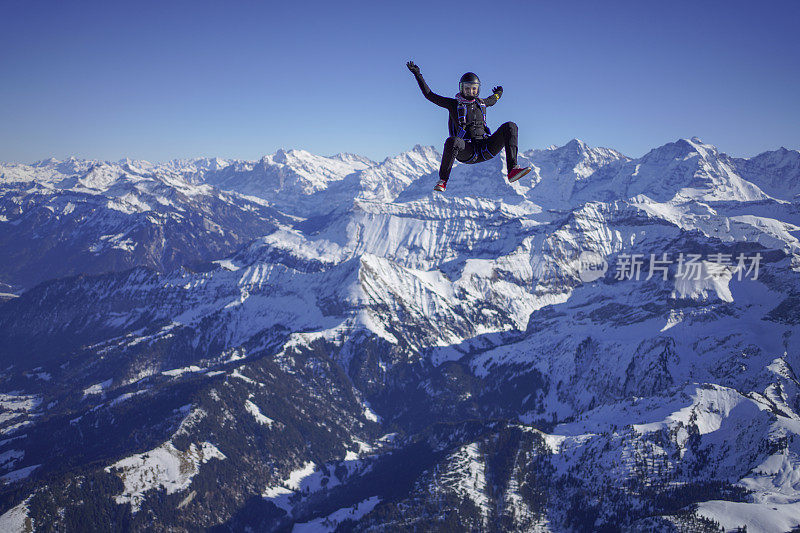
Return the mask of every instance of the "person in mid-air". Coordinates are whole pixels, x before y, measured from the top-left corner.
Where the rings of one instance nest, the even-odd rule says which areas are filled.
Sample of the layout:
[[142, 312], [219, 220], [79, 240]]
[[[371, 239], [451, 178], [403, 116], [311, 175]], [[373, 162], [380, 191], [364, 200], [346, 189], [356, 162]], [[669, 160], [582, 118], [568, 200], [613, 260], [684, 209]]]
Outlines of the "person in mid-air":
[[447, 98], [432, 92], [424, 80], [417, 65], [413, 61], [409, 61], [406, 66], [414, 75], [425, 98], [435, 104], [449, 111], [449, 136], [445, 142], [439, 174], [439, 182], [434, 186], [435, 191], [444, 191], [455, 159], [463, 163], [470, 164], [486, 161], [499, 154], [501, 149], [505, 146], [508, 181], [515, 182], [530, 171], [529, 167], [520, 167], [517, 163], [518, 141], [518, 128], [514, 122], [505, 122], [492, 134], [486, 122], [486, 107], [494, 105], [502, 95], [503, 90], [501, 86], [494, 87], [492, 95], [485, 99], [479, 98], [480, 80], [476, 74], [469, 72], [462, 76], [459, 85], [459, 92], [455, 98]]

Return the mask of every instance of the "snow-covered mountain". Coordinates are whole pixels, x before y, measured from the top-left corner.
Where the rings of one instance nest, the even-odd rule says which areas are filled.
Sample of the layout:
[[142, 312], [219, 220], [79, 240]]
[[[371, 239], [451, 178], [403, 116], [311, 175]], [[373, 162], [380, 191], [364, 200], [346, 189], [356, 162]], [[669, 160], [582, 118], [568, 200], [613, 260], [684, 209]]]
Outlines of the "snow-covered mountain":
[[734, 159], [737, 170], [742, 177], [755, 184], [775, 198], [790, 201], [796, 198], [800, 191], [800, 183], [797, 178], [800, 167], [800, 153], [796, 150], [789, 150], [783, 147], [777, 150], [763, 153], [749, 159]]
[[284, 207], [302, 205], [304, 200], [315, 193], [325, 190], [335, 183], [355, 172], [373, 166], [373, 162], [365, 158], [347, 154], [330, 157], [317, 156], [301, 150], [279, 150], [274, 154], [266, 156], [257, 162], [238, 161], [205, 174], [204, 181], [226, 190], [232, 190], [244, 194], [267, 199]]
[[566, 205], [574, 205], [590, 201], [609, 201], [643, 194], [656, 201], [665, 202], [677, 197], [691, 198], [702, 202], [727, 200], [745, 202], [764, 199], [768, 196], [756, 185], [737, 174], [736, 162], [724, 154], [720, 154], [714, 146], [706, 144], [696, 138], [679, 140], [654, 149], [639, 159], [631, 160], [612, 150], [592, 149], [577, 141], [551, 151], [533, 151], [530, 156], [544, 159], [545, 176], [567, 176], [559, 183], [558, 179], [543, 180], [536, 189], [537, 196], [550, 200], [552, 196], [561, 193], [558, 199], [567, 201]]
[[[236, 231], [247, 213], [255, 222], [247, 238], [181, 256], [177, 264], [149, 263], [134, 257], [125, 265], [102, 266], [103, 274], [64, 278], [65, 273], [93, 273], [88, 243], [79, 262], [66, 254], [58, 272], [0, 305], [1, 479], [5, 484], [0, 525], [68, 529], [82, 523], [101, 529], [205, 528], [273, 530], [397, 530], [433, 527], [482, 531], [708, 530], [748, 525], [748, 531], [783, 531], [800, 525], [800, 381], [800, 229], [797, 152], [783, 149], [746, 159], [732, 158], [696, 138], [671, 142], [637, 159], [575, 140], [562, 147], [523, 152], [522, 161], [535, 167], [528, 180], [506, 184], [502, 157], [480, 165], [456, 165], [446, 195], [432, 195], [440, 155], [426, 146], [377, 162], [347, 154], [329, 157], [282, 150], [257, 162], [200, 160], [167, 163], [58, 161], [2, 166], [4, 246], [56, 248], [66, 235], [26, 220], [46, 211], [61, 221], [68, 201], [94, 212], [70, 226], [73, 244], [110, 240], [121, 232], [99, 223], [127, 206], [128, 217], [174, 218], [174, 237], [200, 242], [214, 232], [191, 217], [214, 222], [221, 236]], [[30, 253], [26, 269], [43, 268], [52, 258]], [[11, 263], [0, 274], [6, 281], [25, 268]]]
[[568, 208], [574, 204], [575, 195], [602, 169], [607, 173], [612, 172], [631, 159], [616, 151], [605, 148], [592, 148], [576, 138], [564, 146], [541, 150], [531, 150], [523, 154], [534, 166], [531, 195], [538, 204], [551, 208]]
[[[31, 287], [42, 281], [72, 275], [124, 270], [136, 266], [145, 266], [161, 270], [168, 270], [231, 253], [244, 243], [274, 229], [290, 219], [264, 201], [221, 190], [204, 183], [192, 183], [174, 168], [176, 163], [158, 166], [143, 162], [124, 161], [113, 163], [70, 159], [66, 161], [47, 160], [31, 165], [0, 165], [0, 252], [4, 259], [0, 272], [0, 291], [14, 293]], [[180, 168], [196, 168], [206, 165], [197, 163]]]

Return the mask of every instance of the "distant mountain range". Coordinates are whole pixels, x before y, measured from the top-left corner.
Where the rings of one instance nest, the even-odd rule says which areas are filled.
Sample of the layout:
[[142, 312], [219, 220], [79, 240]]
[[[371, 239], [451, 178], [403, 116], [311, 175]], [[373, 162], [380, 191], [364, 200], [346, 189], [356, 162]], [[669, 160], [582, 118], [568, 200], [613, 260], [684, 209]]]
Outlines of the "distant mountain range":
[[636, 159], [579, 141], [520, 154], [520, 163], [534, 168], [522, 181], [507, 184], [502, 156], [480, 165], [455, 165], [446, 194], [432, 193], [441, 155], [423, 145], [378, 163], [352, 153], [323, 157], [300, 150], [281, 150], [258, 161], [202, 159], [167, 162], [50, 160], [0, 168], [0, 401], [0, 530], [72, 530], [369, 531], [402, 530], [507, 531], [713, 531], [747, 525], [749, 531], [788, 531], [800, 524], [800, 249], [800, 152], [783, 148], [746, 159], [732, 158], [694, 137], [669, 143]]

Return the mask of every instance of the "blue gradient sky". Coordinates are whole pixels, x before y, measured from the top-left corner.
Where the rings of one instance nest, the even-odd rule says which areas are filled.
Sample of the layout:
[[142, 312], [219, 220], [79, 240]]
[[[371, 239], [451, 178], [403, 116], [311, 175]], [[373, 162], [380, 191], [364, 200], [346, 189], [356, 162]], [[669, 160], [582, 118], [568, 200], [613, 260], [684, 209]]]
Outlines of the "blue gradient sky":
[[576, 136], [594, 146], [609, 146], [634, 157], [681, 137], [697, 136], [734, 156], [751, 156], [767, 149], [800, 147], [800, 68], [800, 1], [683, 1], [555, 2], [406, 2], [386, 3], [318, 2], [120, 2], [0, 0], [0, 160], [27, 162], [51, 156], [109, 159], [128, 157], [157, 161], [181, 157], [214, 156], [256, 159], [279, 148], [301, 148], [324, 156], [345, 150], [381, 159], [423, 143], [440, 147], [446, 135], [446, 113], [423, 99], [404, 61], [416, 60], [433, 91], [452, 96], [463, 71], [476, 71], [482, 79], [484, 96], [492, 85], [503, 84], [504, 97], [489, 113], [490, 127], [511, 119], [519, 124], [521, 149], [560, 145]]

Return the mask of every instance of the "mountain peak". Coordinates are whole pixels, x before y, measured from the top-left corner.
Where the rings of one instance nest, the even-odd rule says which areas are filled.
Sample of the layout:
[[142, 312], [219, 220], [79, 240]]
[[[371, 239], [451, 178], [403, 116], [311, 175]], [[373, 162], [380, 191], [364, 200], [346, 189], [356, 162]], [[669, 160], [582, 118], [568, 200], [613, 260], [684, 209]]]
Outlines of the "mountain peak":
[[691, 139], [684, 138], [680, 138], [673, 143], [667, 143], [672, 144], [677, 147], [688, 150], [694, 150], [697, 144]]
[[800, 182], [797, 178], [800, 171], [800, 151], [788, 149], [782, 147], [773, 151], [767, 151], [750, 158], [734, 158], [737, 170], [743, 178], [755, 184], [770, 196], [792, 202], [800, 193]]
[[430, 145], [424, 145], [416, 144], [410, 151], [413, 152], [425, 155], [429, 155], [432, 153], [436, 153], [435, 147]]
[[717, 153], [717, 148], [713, 145], [705, 143], [697, 136], [694, 136], [689, 139], [682, 138], [675, 142], [680, 145], [685, 145], [690, 149], [698, 152], [705, 157], [709, 153], [713, 154]]
[[287, 163], [287, 151], [282, 148], [276, 151], [272, 156], [265, 156], [264, 160], [268, 160], [270, 159], [275, 163]]
[[39, 160], [31, 164], [31, 166], [36, 167], [45, 167], [50, 165], [54, 165], [60, 163], [60, 161], [54, 157], [50, 157], [50, 158]]
[[318, 156], [302, 149], [290, 148], [280, 148], [273, 154], [264, 156], [260, 161], [269, 164], [287, 164], [291, 161], [314, 159], [328, 159], [322, 156]]
[[563, 147], [573, 150], [584, 151], [589, 148], [587, 144], [583, 141], [577, 138], [573, 138]]
[[358, 154], [347, 152], [342, 152], [326, 157], [329, 159], [339, 161], [347, 163], [352, 163], [359, 162], [369, 166], [373, 166], [377, 163], [366, 156], [362, 156]]
[[718, 153], [716, 148], [712, 145], [703, 143], [697, 136], [690, 138], [680, 138], [673, 142], [670, 142], [651, 150], [641, 158], [644, 160], [655, 158], [661, 160], [668, 160], [687, 157], [692, 154], [697, 154], [702, 158], [715, 157]]
[[791, 153], [794, 154], [800, 154], [800, 150], [794, 149], [789, 149], [783, 146], [782, 146], [775, 152], [779, 152], [782, 155], [786, 155]]

